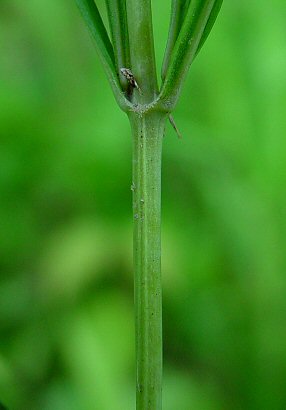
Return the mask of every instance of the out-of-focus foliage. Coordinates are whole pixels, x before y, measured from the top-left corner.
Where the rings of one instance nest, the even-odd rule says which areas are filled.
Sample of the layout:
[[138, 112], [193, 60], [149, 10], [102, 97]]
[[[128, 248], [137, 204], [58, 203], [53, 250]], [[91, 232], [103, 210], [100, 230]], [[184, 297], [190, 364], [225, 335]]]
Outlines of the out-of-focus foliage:
[[[134, 364], [132, 270], [131, 164], [131, 143], [128, 120], [116, 106], [84, 25], [73, 1], [63, 0], [1, 0], [0, 5], [0, 342], [0, 401], [12, 410], [123, 410], [134, 409]], [[175, 113], [176, 122], [185, 138], [178, 140], [168, 125], [164, 145], [163, 184], [163, 246], [165, 371], [164, 376], [164, 410], [286, 410], [286, 259], [286, 138], [286, 51], [285, 0], [263, 1], [226, 1], [214, 30], [194, 65]], [[162, 60], [167, 32], [169, 8], [164, 0], [154, 2], [154, 18], [158, 63]]]

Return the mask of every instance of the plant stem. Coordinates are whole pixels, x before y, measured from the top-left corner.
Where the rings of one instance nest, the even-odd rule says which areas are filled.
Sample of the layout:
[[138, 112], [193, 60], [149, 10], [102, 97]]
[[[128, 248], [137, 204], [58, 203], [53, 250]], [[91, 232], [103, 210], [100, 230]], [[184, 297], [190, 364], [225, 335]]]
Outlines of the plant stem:
[[127, 0], [128, 30], [129, 33], [130, 47], [131, 67], [137, 81], [142, 91], [142, 95], [138, 98], [141, 103], [149, 103], [153, 101], [156, 96], [158, 89], [156, 71], [155, 57], [153, 33], [152, 19], [151, 0]]
[[133, 140], [133, 180], [132, 184], [133, 196], [134, 242], [135, 297], [136, 358], [136, 410], [161, 410], [162, 382], [162, 297], [161, 274], [161, 171], [162, 141], [164, 133], [166, 114], [155, 112], [140, 115], [133, 113], [129, 115], [132, 128]]

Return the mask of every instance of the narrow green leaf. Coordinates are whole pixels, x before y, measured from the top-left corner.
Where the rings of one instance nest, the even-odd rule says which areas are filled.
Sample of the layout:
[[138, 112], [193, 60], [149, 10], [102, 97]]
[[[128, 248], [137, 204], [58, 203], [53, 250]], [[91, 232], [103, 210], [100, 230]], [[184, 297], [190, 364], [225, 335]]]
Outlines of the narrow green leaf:
[[163, 83], [160, 94], [160, 99], [169, 111], [173, 108], [179, 96], [182, 85], [190, 66], [196, 55], [202, 40], [211, 15], [216, 4], [217, 0], [191, 0], [188, 10], [171, 56], [171, 60], [167, 69], [166, 77]]
[[164, 57], [162, 68], [162, 78], [164, 81], [166, 74], [167, 70], [170, 60], [172, 52], [179, 34], [191, 0], [172, 0], [171, 11], [171, 18], [168, 37], [167, 44]]
[[[116, 69], [118, 74], [120, 74], [120, 69], [125, 67], [126, 68], [130, 68], [130, 52], [129, 45], [128, 26], [127, 21], [126, 0], [106, 0], [106, 5], [108, 13], [109, 23], [112, 41], [114, 50]], [[121, 76], [120, 79], [123, 88], [126, 88], [127, 83], [123, 76]]]
[[[162, 79], [165, 79], [167, 69], [170, 62], [172, 52], [187, 14], [189, 6], [191, 9], [191, 13], [188, 14], [191, 16], [194, 25], [204, 4], [204, 0], [172, 0], [171, 18], [170, 27], [167, 45], [163, 63], [162, 68]], [[196, 54], [197, 55], [205, 42], [215, 22], [223, 2], [223, 0], [216, 0], [215, 4], [212, 11], [205, 29]]]
[[96, 43], [97, 50], [101, 59], [103, 59], [105, 63], [109, 65], [111, 70], [114, 66], [114, 52], [105, 27], [100, 15], [99, 11], [96, 5], [93, 0], [75, 0], [89, 29], [92, 36]]
[[204, 44], [210, 33], [216, 20], [222, 5], [223, 1], [224, 0], [216, 0], [215, 4], [210, 15], [208, 22], [206, 26], [199, 45], [198, 49], [196, 54], [198, 54]]
[[127, 100], [122, 92], [119, 81], [119, 78], [116, 71], [115, 64], [114, 52], [105, 27], [97, 7], [94, 0], [75, 0], [78, 6], [93, 38], [95, 41], [95, 45], [100, 59], [102, 63], [108, 79], [112, 88], [114, 94], [121, 108], [125, 109], [128, 104]]

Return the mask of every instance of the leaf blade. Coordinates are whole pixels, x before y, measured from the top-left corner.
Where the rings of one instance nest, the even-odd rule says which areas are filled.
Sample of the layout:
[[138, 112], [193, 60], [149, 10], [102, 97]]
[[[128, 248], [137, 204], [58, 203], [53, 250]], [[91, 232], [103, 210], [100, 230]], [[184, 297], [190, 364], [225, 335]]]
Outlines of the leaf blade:
[[216, 0], [215, 4], [212, 11], [202, 37], [196, 54], [198, 54], [208, 37], [214, 25], [219, 13], [223, 3], [223, 0]]
[[114, 54], [113, 49], [106, 30], [98, 9], [96, 5], [93, 0], [76, 0], [77, 5], [84, 19], [89, 30], [91, 35], [96, 42], [97, 50], [101, 58], [103, 57], [109, 64], [114, 61]]
[[171, 9], [171, 16], [167, 43], [164, 56], [161, 75], [162, 79], [164, 80], [166, 75], [167, 69], [170, 62], [171, 56], [182, 25], [187, 12], [187, 10], [191, 0], [172, 0]]
[[183, 82], [192, 63], [196, 55], [211, 14], [215, 5], [217, 0], [192, 0], [189, 6], [188, 11], [173, 51], [169, 66], [167, 70], [166, 77], [161, 88], [159, 99], [162, 104], [169, 111], [173, 109], [178, 99]]
[[76, 0], [77, 5], [84, 19], [94, 41], [96, 49], [110, 84], [116, 99], [121, 108], [125, 109], [128, 104], [128, 102], [121, 89], [118, 76], [116, 72], [114, 52], [105, 27], [97, 7], [94, 0]]
[[[130, 68], [130, 52], [129, 43], [128, 26], [127, 19], [126, 0], [106, 0], [106, 6], [108, 14], [109, 23], [111, 34], [112, 42], [114, 51], [116, 70], [119, 75], [121, 68]], [[126, 83], [122, 77], [121, 79], [126, 87]]]

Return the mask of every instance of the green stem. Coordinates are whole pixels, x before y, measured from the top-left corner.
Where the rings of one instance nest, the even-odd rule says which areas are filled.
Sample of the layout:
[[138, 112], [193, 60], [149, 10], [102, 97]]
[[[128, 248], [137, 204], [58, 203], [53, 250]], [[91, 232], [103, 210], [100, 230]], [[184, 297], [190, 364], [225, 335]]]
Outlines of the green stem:
[[127, 8], [128, 22], [128, 27], [130, 46], [130, 54], [132, 71], [142, 91], [142, 95], [137, 97], [141, 103], [149, 103], [153, 101], [158, 90], [156, 71], [155, 57], [153, 31], [152, 20], [151, 0], [127, 0], [126, 4]]
[[136, 410], [161, 410], [162, 382], [162, 303], [161, 280], [161, 168], [162, 142], [165, 126], [166, 114], [153, 112], [140, 116], [131, 112], [130, 117], [133, 136], [133, 180], [132, 184], [133, 196], [134, 242], [135, 295], [136, 358]]

